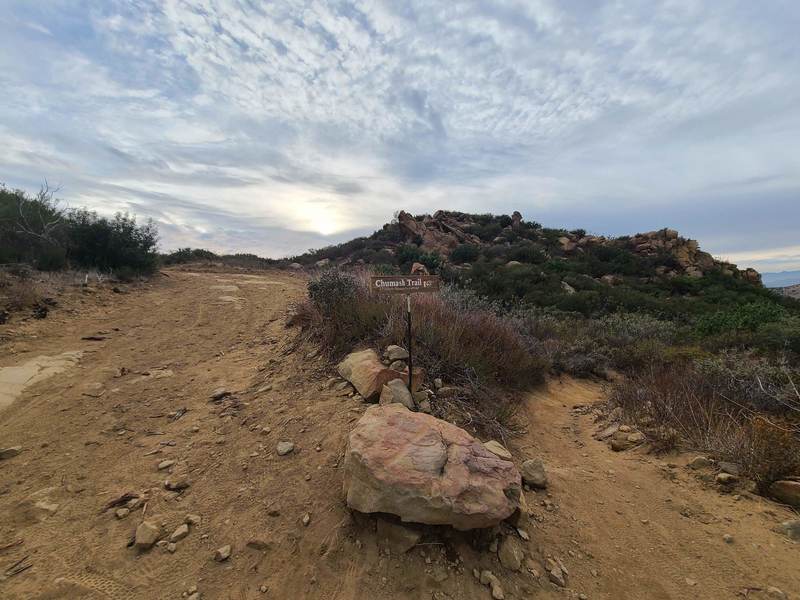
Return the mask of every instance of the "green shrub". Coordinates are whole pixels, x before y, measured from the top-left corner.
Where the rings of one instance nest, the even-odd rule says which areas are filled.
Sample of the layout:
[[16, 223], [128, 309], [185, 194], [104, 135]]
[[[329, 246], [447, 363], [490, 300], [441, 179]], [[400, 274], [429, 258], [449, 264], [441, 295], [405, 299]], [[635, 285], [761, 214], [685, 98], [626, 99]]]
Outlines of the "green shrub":
[[112, 220], [83, 209], [71, 211], [69, 218], [69, 241], [68, 252], [71, 260], [83, 267], [109, 271], [125, 268], [135, 273], [144, 274], [152, 273], [157, 265], [157, 256], [156, 249], [158, 234], [155, 224], [151, 221], [139, 226], [134, 217], [126, 213], [117, 213]]
[[471, 263], [478, 259], [481, 250], [476, 246], [472, 244], [461, 244], [451, 251], [450, 261], [456, 264], [463, 263]]

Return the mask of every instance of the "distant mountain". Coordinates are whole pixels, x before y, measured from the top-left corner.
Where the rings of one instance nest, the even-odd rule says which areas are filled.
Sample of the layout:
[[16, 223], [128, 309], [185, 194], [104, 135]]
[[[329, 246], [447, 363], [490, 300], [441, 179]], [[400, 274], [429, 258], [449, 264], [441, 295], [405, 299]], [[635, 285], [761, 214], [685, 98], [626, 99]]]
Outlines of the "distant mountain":
[[771, 288], [778, 288], [791, 286], [800, 284], [800, 271], [784, 271], [780, 272], [770, 272], [762, 273], [762, 281], [765, 286]]

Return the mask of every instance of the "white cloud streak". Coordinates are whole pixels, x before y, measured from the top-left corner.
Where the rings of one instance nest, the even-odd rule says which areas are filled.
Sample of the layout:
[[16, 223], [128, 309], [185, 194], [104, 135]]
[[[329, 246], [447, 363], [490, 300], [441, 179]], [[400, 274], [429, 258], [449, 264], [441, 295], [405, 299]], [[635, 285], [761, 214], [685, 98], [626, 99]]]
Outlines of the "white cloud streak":
[[[35, 3], [5, 0], [0, 28], [0, 135], [0, 181], [35, 189], [44, 178], [61, 183], [66, 199], [105, 211], [128, 209], [161, 222], [165, 247], [187, 244], [281, 255], [377, 228], [399, 208], [426, 212], [441, 208], [508, 212], [517, 209], [540, 222], [618, 234], [676, 223], [715, 252], [761, 262], [752, 249], [790, 246], [800, 214], [800, 176], [800, 72], [797, 68], [800, 7], [785, 0], [763, 5], [741, 1], [722, 6], [673, 0], [582, 3], [575, 1], [364, 2], [197, 0], [141, 0], [91, 3], [88, 9], [69, 3]], [[789, 255], [786, 265], [800, 268], [800, 258]]]

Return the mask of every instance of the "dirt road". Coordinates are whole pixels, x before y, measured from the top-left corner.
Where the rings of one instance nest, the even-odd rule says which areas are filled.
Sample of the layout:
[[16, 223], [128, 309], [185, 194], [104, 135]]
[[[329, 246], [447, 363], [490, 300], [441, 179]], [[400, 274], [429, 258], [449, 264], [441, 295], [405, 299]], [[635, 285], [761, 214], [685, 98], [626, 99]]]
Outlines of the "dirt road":
[[[790, 599], [800, 596], [800, 546], [772, 531], [775, 524], [792, 516], [786, 508], [748, 495], [722, 494], [685, 467], [686, 457], [656, 458], [633, 451], [615, 454], [591, 437], [595, 427], [578, 407], [602, 398], [600, 386], [568, 380], [552, 382], [526, 399], [527, 434], [510, 444], [516, 457], [543, 456], [551, 474], [548, 493], [526, 493], [534, 518], [524, 527], [531, 539], [525, 546], [539, 574], [507, 572], [474, 536], [431, 527], [418, 547], [400, 557], [384, 552], [374, 534], [374, 518], [350, 515], [343, 503], [340, 465], [346, 434], [366, 406], [351, 398], [323, 390], [333, 370], [307, 346], [293, 347], [294, 335], [283, 327], [288, 305], [304, 293], [304, 279], [287, 273], [231, 274], [171, 271], [168, 276], [131, 293], [89, 292], [71, 311], [54, 311], [49, 319], [14, 327], [0, 350], [0, 381], [7, 380], [0, 417], [0, 447], [22, 446], [21, 454], [0, 462], [0, 597], [5, 599], [182, 598], [197, 589], [204, 599], [307, 598], [489, 599], [490, 591], [473, 578], [473, 569], [492, 569], [501, 580], [506, 598], [672, 599], [685, 598], [737, 598], [746, 588], [762, 588], [748, 596], [766, 598], [769, 585], [782, 589]], [[198, 516], [185, 539], [140, 554], [127, 545], [142, 518], [158, 522], [167, 538], [190, 514]], [[570, 571], [566, 591], [551, 584], [539, 566], [548, 555], [560, 558]], [[126, 491], [140, 497], [128, 514], [103, 507]], [[278, 441], [292, 441], [295, 451], [281, 457], [275, 452]], [[228, 561], [214, 561], [215, 551], [226, 544], [233, 548]], [[190, 487], [176, 492], [164, 487], [184, 476]], [[209, 397], [220, 386], [232, 393], [216, 403]]]

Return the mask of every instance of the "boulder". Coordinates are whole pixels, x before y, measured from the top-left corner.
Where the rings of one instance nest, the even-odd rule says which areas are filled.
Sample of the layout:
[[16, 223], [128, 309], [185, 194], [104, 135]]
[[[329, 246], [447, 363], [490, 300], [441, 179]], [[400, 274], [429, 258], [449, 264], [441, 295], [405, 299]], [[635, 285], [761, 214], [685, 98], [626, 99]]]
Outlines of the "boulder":
[[401, 379], [397, 378], [384, 385], [379, 400], [379, 404], [383, 405], [395, 403], [401, 404], [410, 410], [415, 410], [416, 408], [413, 398], [407, 387], [405, 382]]
[[370, 349], [349, 354], [337, 367], [338, 373], [353, 385], [361, 396], [368, 401], [376, 401], [382, 392], [383, 386], [394, 379], [408, 377], [407, 373], [404, 375], [387, 367], [383, 364], [375, 351]]
[[800, 508], [800, 481], [786, 480], [774, 482], [769, 488], [769, 494], [778, 501], [796, 508]]
[[546, 489], [548, 481], [543, 462], [540, 458], [523, 461], [521, 468], [522, 479], [525, 484], [533, 488], [540, 489]]
[[451, 424], [426, 414], [412, 412], [397, 404], [369, 407], [349, 436], [344, 463], [344, 488], [348, 506], [363, 513], [385, 512], [399, 516], [402, 521], [450, 525], [459, 530], [492, 527], [511, 515], [518, 506], [521, 492], [520, 475], [513, 463], [496, 456], [465, 431]]

